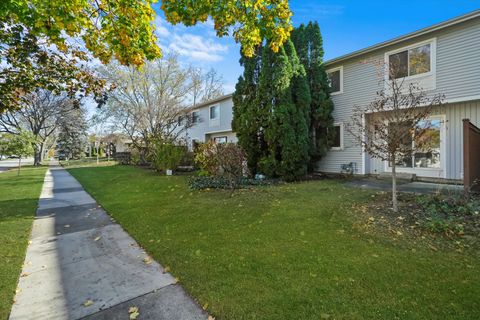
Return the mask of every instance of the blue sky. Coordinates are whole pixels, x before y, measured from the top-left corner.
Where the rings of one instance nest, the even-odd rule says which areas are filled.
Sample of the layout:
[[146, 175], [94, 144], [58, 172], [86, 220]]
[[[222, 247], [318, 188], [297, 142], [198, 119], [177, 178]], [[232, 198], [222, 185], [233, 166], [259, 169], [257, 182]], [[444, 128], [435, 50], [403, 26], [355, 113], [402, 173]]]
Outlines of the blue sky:
[[[480, 1], [472, 0], [453, 0], [379, 1], [337, 1], [301, 0], [290, 0], [290, 6], [294, 14], [293, 19], [294, 26], [316, 20], [319, 24], [323, 35], [325, 55], [326, 60], [408, 33], [480, 8]], [[239, 57], [239, 46], [230, 37], [216, 38], [211, 22], [188, 28], [181, 25], [171, 26], [166, 23], [157, 3], [156, 9], [159, 14], [156, 21], [157, 32], [162, 49], [166, 52], [173, 50], [178, 52], [183, 63], [207, 69], [213, 67], [223, 76], [225, 83], [225, 89], [228, 93], [233, 90], [236, 82], [242, 70], [238, 63]]]

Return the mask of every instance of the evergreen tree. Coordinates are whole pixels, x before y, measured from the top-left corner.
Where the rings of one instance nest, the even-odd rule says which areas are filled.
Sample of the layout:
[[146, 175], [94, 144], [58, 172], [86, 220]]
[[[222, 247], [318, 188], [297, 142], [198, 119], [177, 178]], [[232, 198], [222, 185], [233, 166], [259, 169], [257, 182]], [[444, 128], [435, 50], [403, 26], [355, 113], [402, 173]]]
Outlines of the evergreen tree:
[[313, 170], [316, 164], [327, 152], [333, 131], [333, 119], [332, 115], [333, 107], [333, 103], [330, 98], [329, 90], [329, 81], [323, 63], [323, 57], [324, 53], [323, 46], [323, 42], [319, 26], [317, 22], [310, 22], [307, 26], [301, 25], [293, 31], [292, 38], [300, 61], [304, 67], [307, 75], [311, 96], [310, 113], [309, 118], [310, 160], [311, 158], [309, 169]]
[[69, 111], [59, 119], [60, 122], [57, 143], [57, 151], [70, 159], [75, 158], [79, 158], [83, 155], [84, 149], [87, 143], [87, 126], [84, 111], [80, 108]]
[[266, 152], [266, 147], [259, 115], [259, 108], [257, 104], [257, 88], [259, 81], [261, 61], [262, 47], [258, 46], [255, 53], [252, 57], [247, 57], [242, 54], [240, 62], [244, 69], [243, 75], [239, 77], [233, 97], [233, 114], [232, 127], [236, 134], [238, 139], [238, 143], [245, 152], [247, 159], [247, 164], [251, 173], [254, 174], [258, 172], [258, 162]]

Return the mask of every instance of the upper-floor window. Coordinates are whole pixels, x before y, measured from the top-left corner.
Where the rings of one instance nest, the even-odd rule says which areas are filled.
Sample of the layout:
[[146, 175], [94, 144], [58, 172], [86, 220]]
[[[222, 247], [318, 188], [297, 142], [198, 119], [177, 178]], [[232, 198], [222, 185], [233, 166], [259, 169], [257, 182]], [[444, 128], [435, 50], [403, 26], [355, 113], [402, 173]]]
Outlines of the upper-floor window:
[[343, 67], [340, 67], [328, 70], [327, 71], [327, 75], [329, 80], [331, 92], [329, 93], [334, 94], [342, 93], [343, 91]]
[[192, 114], [192, 123], [195, 124], [199, 122], [199, 115], [197, 111], [193, 111]]
[[210, 120], [214, 120], [219, 119], [220, 115], [220, 111], [219, 106], [211, 106], [210, 109]]
[[386, 54], [389, 77], [390, 79], [394, 79], [410, 77], [418, 75], [426, 74], [432, 71], [432, 64], [434, 48], [433, 47], [434, 43], [431, 41], [425, 43], [414, 45]]

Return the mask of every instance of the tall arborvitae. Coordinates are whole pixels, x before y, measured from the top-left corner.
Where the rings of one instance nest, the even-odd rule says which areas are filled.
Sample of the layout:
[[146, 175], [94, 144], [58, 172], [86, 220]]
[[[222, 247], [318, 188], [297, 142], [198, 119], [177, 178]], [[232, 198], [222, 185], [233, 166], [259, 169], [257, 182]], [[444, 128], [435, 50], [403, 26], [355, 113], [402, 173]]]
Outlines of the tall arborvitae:
[[242, 147], [246, 154], [248, 167], [252, 174], [257, 173], [259, 160], [266, 154], [266, 149], [260, 122], [259, 109], [257, 102], [257, 94], [260, 72], [262, 48], [258, 47], [253, 57], [249, 58], [242, 55], [240, 63], [244, 68], [243, 75], [239, 77], [233, 97], [234, 106], [233, 107], [233, 113], [232, 128], [236, 133], [238, 140], [238, 144]]
[[260, 166], [261, 170], [271, 176], [280, 176], [287, 180], [293, 180], [303, 176], [307, 173], [308, 153], [308, 128], [306, 120], [306, 112], [310, 104], [310, 100], [305, 72], [299, 61], [292, 42], [288, 41], [277, 53], [273, 53], [267, 46], [264, 50], [262, 57], [262, 65], [257, 98], [260, 107], [259, 114], [264, 124], [263, 128], [268, 154], [260, 160]]
[[311, 94], [309, 133], [310, 137], [310, 164], [309, 169], [313, 170], [315, 165], [328, 150], [330, 138], [329, 134], [333, 133], [333, 119], [332, 115], [333, 107], [333, 103], [330, 98], [329, 90], [329, 81], [323, 63], [323, 43], [320, 29], [317, 22], [311, 22], [306, 26], [302, 25], [293, 31], [292, 37], [298, 56], [306, 71]]

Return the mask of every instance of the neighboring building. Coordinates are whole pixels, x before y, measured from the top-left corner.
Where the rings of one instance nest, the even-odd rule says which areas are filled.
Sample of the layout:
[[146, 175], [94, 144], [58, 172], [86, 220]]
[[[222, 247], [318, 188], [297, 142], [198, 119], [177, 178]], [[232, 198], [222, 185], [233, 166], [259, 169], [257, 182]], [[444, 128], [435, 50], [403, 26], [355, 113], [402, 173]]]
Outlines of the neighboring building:
[[[433, 152], [415, 154], [402, 160], [397, 167], [398, 172], [412, 173], [420, 177], [463, 180], [463, 129], [462, 119], [467, 118], [476, 126], [480, 126], [480, 9], [473, 12], [409, 34], [327, 61], [325, 65], [331, 81], [332, 97], [335, 107], [333, 113], [337, 135], [334, 146], [318, 164], [317, 171], [329, 173], [339, 173], [350, 167], [357, 174], [378, 174], [392, 170], [387, 163], [370, 157], [345, 129], [345, 125], [350, 122], [355, 106], [366, 106], [376, 98], [376, 92], [382, 89], [388, 77], [384, 67], [393, 59], [400, 63], [402, 74], [406, 81], [416, 83], [430, 94], [440, 93], [445, 95], [444, 105], [435, 109], [430, 119], [433, 125], [433, 135], [438, 144]], [[231, 127], [233, 101], [232, 93], [209, 102], [203, 103], [192, 109], [198, 122], [186, 132], [187, 140], [202, 142], [212, 140], [220, 142], [237, 142], [236, 136]], [[367, 114], [366, 121], [372, 116]]]
[[220, 97], [197, 105], [189, 110], [193, 119], [194, 124], [183, 132], [182, 135], [187, 141], [188, 146], [191, 147], [196, 143], [207, 142], [212, 140], [221, 143], [232, 142], [236, 143], [237, 139], [235, 134], [232, 130], [231, 124], [233, 115], [233, 105], [232, 94], [228, 94]]
[[[400, 161], [396, 171], [415, 174], [421, 177], [461, 180], [463, 176], [463, 129], [462, 119], [467, 118], [476, 126], [480, 126], [480, 9], [473, 12], [415, 32], [337, 58], [326, 62], [326, 68], [331, 80], [332, 97], [335, 107], [333, 113], [337, 133], [336, 146], [319, 162], [318, 170], [324, 172], [340, 172], [348, 164], [353, 163], [357, 174], [377, 174], [391, 171], [388, 163], [372, 158], [362, 150], [363, 148], [345, 130], [346, 123], [350, 122], [354, 106], [366, 106], [375, 99], [377, 91], [381, 90], [388, 79], [385, 69], [393, 59], [401, 66], [401, 76], [407, 82], [415, 82], [430, 94], [445, 94], [445, 104], [435, 109], [430, 119], [434, 126], [437, 145], [435, 151], [427, 153], [417, 153]], [[366, 115], [367, 124], [372, 115]]]

